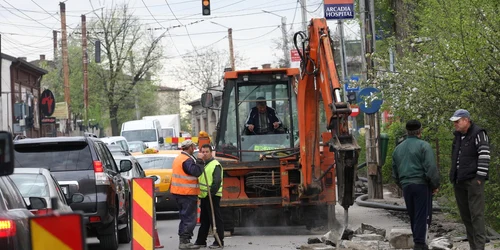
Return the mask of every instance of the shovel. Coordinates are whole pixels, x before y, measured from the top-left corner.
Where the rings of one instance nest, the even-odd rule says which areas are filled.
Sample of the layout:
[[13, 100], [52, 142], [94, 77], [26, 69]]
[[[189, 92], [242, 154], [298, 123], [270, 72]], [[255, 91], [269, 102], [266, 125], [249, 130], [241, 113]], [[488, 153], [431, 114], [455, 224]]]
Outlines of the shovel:
[[[216, 239], [216, 240], [219, 245], [219, 246], [223, 247], [223, 246], [218, 234], [217, 233], [216, 223], [214, 214], [213, 203], [210, 191], [210, 188], [207, 184], [207, 192], [208, 194], [211, 211], [212, 223], [212, 230]], [[208, 180], [207, 177], [205, 169], [203, 167], [203, 173], [206, 181]]]

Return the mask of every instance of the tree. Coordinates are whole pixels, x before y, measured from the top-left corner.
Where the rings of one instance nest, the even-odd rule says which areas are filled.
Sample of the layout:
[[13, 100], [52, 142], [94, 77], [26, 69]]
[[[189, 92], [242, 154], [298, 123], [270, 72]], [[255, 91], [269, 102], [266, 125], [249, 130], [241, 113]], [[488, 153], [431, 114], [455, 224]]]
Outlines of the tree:
[[[452, 126], [448, 120], [455, 109], [464, 108], [471, 112], [473, 120], [488, 130], [491, 145], [499, 145], [500, 138], [492, 135], [500, 133], [498, 101], [500, 97], [500, 59], [498, 51], [500, 47], [500, 18], [498, 14], [500, 7], [497, 1], [479, 0], [420, 0], [413, 5], [415, 25], [409, 29], [410, 38], [402, 41], [402, 52], [397, 59], [397, 74], [379, 74], [379, 82], [383, 83], [382, 87], [386, 103], [390, 103], [393, 113], [404, 120], [414, 118], [420, 119], [428, 129], [425, 139], [439, 145], [438, 158], [441, 154], [439, 165], [442, 176], [446, 176], [451, 164], [449, 155], [451, 154]], [[499, 163], [500, 151], [495, 147], [491, 149], [490, 180], [486, 188], [486, 220], [496, 229], [500, 229], [500, 178], [496, 167]], [[453, 188], [446, 178], [442, 178], [443, 182], [442, 192], [454, 205]]]
[[101, 43], [103, 55], [100, 67], [93, 68], [99, 77], [96, 82], [105, 95], [104, 102], [109, 113], [110, 124], [113, 135], [119, 135], [119, 110], [127, 106], [127, 102], [133, 100], [134, 93], [132, 92], [136, 86], [144, 83], [146, 76], [151, 75], [160, 68], [160, 61], [163, 54], [163, 49], [160, 43], [165, 33], [157, 37], [150, 33], [144, 32], [139, 20], [130, 13], [127, 5], [115, 6], [98, 15], [98, 20], [90, 23], [89, 28], [94, 40], [99, 39]]

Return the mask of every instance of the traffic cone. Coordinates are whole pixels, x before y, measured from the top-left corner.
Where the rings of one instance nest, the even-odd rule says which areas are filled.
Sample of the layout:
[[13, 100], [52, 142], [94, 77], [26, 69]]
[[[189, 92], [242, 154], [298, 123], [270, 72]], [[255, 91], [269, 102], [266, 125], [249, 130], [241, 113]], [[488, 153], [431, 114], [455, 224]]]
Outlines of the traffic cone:
[[165, 246], [161, 245], [158, 235], [157, 229], [155, 227], [154, 232], [154, 247], [155, 249], [164, 248], [164, 247]]

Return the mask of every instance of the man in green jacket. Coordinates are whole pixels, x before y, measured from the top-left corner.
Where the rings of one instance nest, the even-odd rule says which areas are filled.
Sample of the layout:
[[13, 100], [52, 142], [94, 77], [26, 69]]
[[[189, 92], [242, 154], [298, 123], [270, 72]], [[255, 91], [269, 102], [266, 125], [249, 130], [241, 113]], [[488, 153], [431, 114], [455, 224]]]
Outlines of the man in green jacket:
[[200, 193], [199, 197], [200, 199], [200, 206], [201, 210], [200, 215], [200, 223], [201, 223], [195, 243], [198, 246], [207, 246], [206, 242], [210, 227], [213, 223], [212, 216], [212, 212], [208, 195], [211, 195], [213, 204], [213, 212], [215, 219], [217, 236], [218, 235], [222, 245], [220, 245], [216, 240], [209, 248], [214, 249], [223, 248], [224, 244], [223, 237], [224, 239], [224, 227], [220, 207], [220, 201], [222, 196], [223, 176], [223, 170], [221, 164], [212, 157], [212, 147], [208, 144], [203, 144], [200, 153], [205, 163], [205, 167], [206, 179], [204, 173], [199, 177]]
[[440, 183], [440, 178], [435, 159], [434, 153], [430, 144], [420, 139], [421, 135], [422, 127], [420, 122], [416, 120], [411, 120], [407, 122], [406, 127], [408, 137], [396, 147], [392, 156], [393, 160], [393, 177], [398, 185], [403, 188], [403, 194], [410, 220], [415, 245], [414, 250], [428, 250], [426, 243], [427, 235], [427, 224], [432, 212], [432, 194], [437, 193]]

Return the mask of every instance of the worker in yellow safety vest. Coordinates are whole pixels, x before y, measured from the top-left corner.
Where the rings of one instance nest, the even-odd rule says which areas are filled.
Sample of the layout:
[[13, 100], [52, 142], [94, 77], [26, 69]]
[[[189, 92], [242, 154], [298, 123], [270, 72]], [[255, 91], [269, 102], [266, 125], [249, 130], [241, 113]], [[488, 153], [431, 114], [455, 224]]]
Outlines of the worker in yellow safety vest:
[[194, 158], [193, 154], [196, 145], [190, 140], [187, 140], [182, 142], [181, 146], [182, 150], [181, 154], [174, 159], [172, 166], [173, 170], [172, 175], [170, 191], [175, 198], [179, 211], [180, 220], [178, 232], [179, 238], [179, 249], [198, 249], [199, 247], [190, 242], [196, 225], [197, 213], [197, 197], [200, 193], [200, 189], [198, 181], [198, 177], [203, 173], [203, 160]]
[[[222, 196], [223, 176], [223, 170], [221, 165], [212, 155], [212, 148], [210, 144], [204, 144], [201, 148], [201, 157], [204, 161], [205, 165], [205, 171], [206, 175], [202, 174], [199, 178], [200, 189], [200, 193], [198, 196], [200, 199], [200, 206], [201, 210], [200, 215], [200, 223], [201, 223], [195, 243], [198, 246], [207, 246], [206, 242], [210, 227], [213, 223], [212, 214], [215, 218], [216, 230], [220, 240], [221, 245], [216, 241], [209, 247], [213, 249], [223, 248], [224, 240], [223, 242], [224, 232], [223, 222], [220, 207], [220, 201]], [[212, 212], [210, 202], [208, 195], [211, 195], [213, 206], [213, 214]]]

